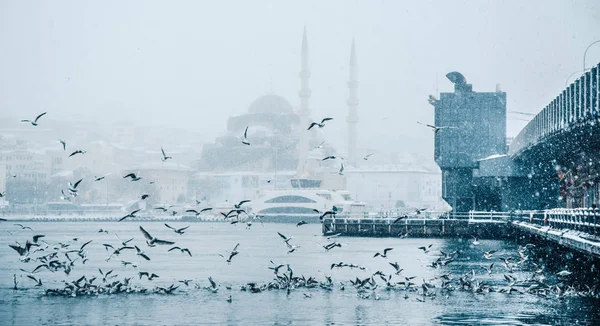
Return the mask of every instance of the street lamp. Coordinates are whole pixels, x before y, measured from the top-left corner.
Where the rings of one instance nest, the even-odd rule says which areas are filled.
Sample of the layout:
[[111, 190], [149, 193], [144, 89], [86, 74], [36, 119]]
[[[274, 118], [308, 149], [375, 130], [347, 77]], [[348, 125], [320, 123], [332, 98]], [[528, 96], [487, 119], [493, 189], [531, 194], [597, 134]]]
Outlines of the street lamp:
[[598, 40], [597, 40], [588, 45], [588, 46], [584, 52], [583, 61], [583, 71], [587, 70], [586, 69], [586, 65], [585, 60], [586, 62], [586, 56], [587, 52], [591, 46], [597, 43], [600, 43], [600, 39]]
[[578, 70], [569, 75], [565, 82], [565, 89], [568, 85], [568, 83], [571, 78], [572, 77], [576, 74], [581, 73], [585, 73], [586, 70], [588, 70], [590, 69], [586, 69], [584, 70]]
[[580, 73], [584, 73], [588, 70], [586, 67], [586, 56], [588, 51], [594, 44], [599, 43], [600, 43], [600, 40], [596, 40], [588, 45], [585, 50], [584, 52], [583, 59], [583, 69], [581, 70], [576, 71], [569, 75], [565, 82], [565, 87], [567, 87], [568, 83], [569, 80], [576, 74]]

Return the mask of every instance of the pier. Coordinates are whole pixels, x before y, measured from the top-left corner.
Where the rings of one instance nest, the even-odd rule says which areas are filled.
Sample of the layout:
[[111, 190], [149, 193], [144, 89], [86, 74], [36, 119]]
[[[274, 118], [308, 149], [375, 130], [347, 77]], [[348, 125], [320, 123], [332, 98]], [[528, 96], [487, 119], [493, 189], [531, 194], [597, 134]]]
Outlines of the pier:
[[581, 209], [556, 209], [537, 211], [451, 213], [432, 217], [421, 217], [417, 215], [399, 219], [401, 216], [357, 218], [334, 217], [324, 219], [322, 227], [323, 234], [339, 234], [343, 236], [384, 237], [406, 237], [469, 238], [476, 237], [480, 239], [508, 239], [521, 240], [526, 239], [539, 242], [547, 242], [600, 260], [600, 209]]

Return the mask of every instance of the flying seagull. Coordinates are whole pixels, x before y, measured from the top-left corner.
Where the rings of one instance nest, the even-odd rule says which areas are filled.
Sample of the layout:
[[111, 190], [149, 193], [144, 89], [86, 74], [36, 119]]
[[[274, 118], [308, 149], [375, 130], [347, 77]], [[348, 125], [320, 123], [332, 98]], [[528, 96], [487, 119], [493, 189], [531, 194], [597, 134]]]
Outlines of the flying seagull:
[[367, 160], [374, 154], [372, 153], [368, 154], [362, 158], [365, 160]]
[[138, 247], [136, 246], [133, 247], [136, 249], [136, 253], [139, 257], [140, 256], [148, 261], [152, 260]]
[[70, 193], [75, 193], [79, 190], [77, 188], [80, 183], [81, 183], [83, 179], [80, 179], [74, 184], [69, 181], [68, 184], [68, 189]]
[[171, 229], [176, 233], [181, 234], [179, 235], [186, 233], [183, 231], [190, 227], [191, 226], [188, 226], [183, 228], [177, 229], [172, 227], [165, 223], [165, 226], [170, 229]]
[[176, 246], [174, 247], [173, 247], [168, 250], [169, 252], [175, 250], [180, 250], [182, 254], [183, 253], [187, 253], [191, 258], [192, 255], [189, 249], [187, 248], [183, 248]]
[[333, 118], [323, 118], [320, 123], [316, 122], [312, 122], [308, 128], [307, 130], [309, 130], [315, 126], [319, 126], [317, 127], [322, 128], [325, 126], [325, 122], [331, 120], [333, 120]]
[[164, 162], [169, 159], [172, 159], [172, 157], [166, 155], [165, 152], [161, 146], [162, 157], [162, 161]]
[[250, 145], [250, 144], [247, 139], [247, 137], [248, 125], [245, 130], [244, 135], [242, 139], [242, 143], [246, 145]]
[[344, 164], [342, 162], [340, 168], [338, 172], [339, 175], [343, 175], [344, 168]]
[[387, 253], [392, 250], [394, 249], [392, 248], [386, 248], [383, 250], [383, 254], [382, 254], [378, 252], [372, 257], [374, 258], [378, 256], [382, 257], [383, 258], [387, 258]]
[[28, 229], [32, 231], [33, 231], [31, 227], [25, 226], [21, 224], [15, 224], [13, 225], [21, 227], [21, 229]]
[[424, 124], [418, 121], [416, 122], [422, 125], [424, 125], [430, 128], [436, 133], [443, 129], [458, 129], [457, 127], [449, 126], [436, 126], [428, 124]]
[[424, 246], [417, 248], [424, 251], [424, 253], [428, 253], [429, 252], [431, 247], [432, 247], [432, 244], [431, 244], [426, 247]]
[[142, 178], [135, 175], [137, 174], [131, 173], [123, 177], [123, 178], [127, 178], [130, 177], [131, 179], [131, 181], [137, 181], [141, 179]]
[[60, 139], [58, 141], [61, 145], [62, 143], [63, 149], [64, 150], [66, 151], [66, 142], [64, 140]]
[[135, 217], [135, 214], [140, 211], [141, 211], [141, 209], [137, 209], [135, 210], [118, 220], [118, 222], [119, 222], [129, 217]]
[[144, 228], [140, 226], [139, 228], [142, 233], [147, 240], [146, 243], [147, 241], [148, 246], [153, 247], [158, 244], [159, 245], [172, 245], [176, 242], [161, 240], [150, 235]]
[[68, 156], [71, 157], [77, 154], [84, 154], [87, 152], [84, 150], [77, 150], [73, 152]]
[[37, 126], [38, 124], [38, 120], [48, 112], [43, 112], [36, 117], [34, 121], [29, 120], [25, 119], [20, 121], [23, 122], [28, 122], [32, 124], [33, 126]]

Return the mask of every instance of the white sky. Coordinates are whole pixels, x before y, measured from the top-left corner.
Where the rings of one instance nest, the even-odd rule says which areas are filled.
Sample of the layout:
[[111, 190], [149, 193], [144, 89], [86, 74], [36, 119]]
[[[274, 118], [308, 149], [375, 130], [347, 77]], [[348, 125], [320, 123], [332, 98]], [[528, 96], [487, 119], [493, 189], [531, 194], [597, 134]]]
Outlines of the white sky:
[[[9, 113], [28, 118], [46, 109], [56, 117], [74, 114], [107, 121], [136, 120], [143, 124], [174, 126], [200, 131], [208, 142], [225, 130], [227, 116], [245, 113], [251, 101], [269, 90], [270, 80], [274, 92], [287, 98], [293, 106], [298, 106], [300, 47], [303, 25], [307, 27], [310, 51], [312, 117], [332, 116], [337, 118], [324, 133], [345, 152], [345, 127], [349, 52], [352, 37], [356, 38], [359, 74], [360, 122], [359, 146], [373, 148], [395, 146], [394, 151], [412, 147], [430, 154], [433, 146], [432, 133], [415, 121], [433, 122], [433, 109], [425, 100], [436, 91], [436, 79], [440, 91], [452, 91], [452, 84], [443, 76], [450, 71], [460, 71], [476, 91], [493, 91], [497, 82], [507, 94], [508, 110], [537, 112], [561, 91], [568, 76], [582, 67], [583, 52], [587, 45], [600, 38], [600, 1], [323, 1], [14, 1], [0, 0], [0, 114]], [[588, 65], [600, 62], [600, 43], [587, 54]], [[508, 133], [513, 136], [525, 125], [524, 121], [508, 120]]]

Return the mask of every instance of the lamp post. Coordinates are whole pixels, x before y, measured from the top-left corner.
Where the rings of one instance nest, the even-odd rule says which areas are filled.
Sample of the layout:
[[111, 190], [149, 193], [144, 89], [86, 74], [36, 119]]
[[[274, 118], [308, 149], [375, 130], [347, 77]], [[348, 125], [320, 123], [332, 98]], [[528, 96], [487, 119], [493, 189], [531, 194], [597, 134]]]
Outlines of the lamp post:
[[587, 52], [591, 46], [597, 43], [600, 43], [600, 39], [598, 40], [597, 40], [588, 45], [588, 46], [584, 52], [583, 59], [583, 71], [587, 70], [586, 69], [586, 65], [585, 60], [586, 62], [586, 56]]
[[586, 70], [588, 70], [590, 69], [587, 69], [583, 70], [578, 70], [569, 75], [567, 79], [565, 81], [565, 89], [568, 85], [568, 83], [571, 78], [572, 77], [576, 74], [581, 73], [585, 73]]

